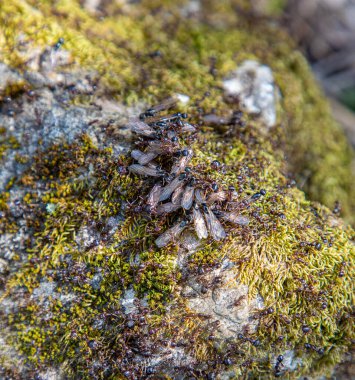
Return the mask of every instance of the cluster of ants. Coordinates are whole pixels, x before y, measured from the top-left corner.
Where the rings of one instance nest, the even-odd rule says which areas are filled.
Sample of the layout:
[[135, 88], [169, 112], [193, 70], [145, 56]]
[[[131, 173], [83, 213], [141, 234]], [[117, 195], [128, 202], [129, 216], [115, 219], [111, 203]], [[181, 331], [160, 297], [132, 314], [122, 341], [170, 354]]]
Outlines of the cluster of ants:
[[[246, 199], [240, 201], [234, 187], [230, 185], [227, 190], [214, 182], [212, 183], [194, 167], [189, 165], [194, 154], [192, 148], [184, 145], [188, 138], [196, 134], [197, 128], [186, 121], [188, 115], [184, 113], [176, 113], [165, 115], [159, 115], [162, 111], [172, 108], [176, 102], [172, 97], [164, 102], [143, 112], [138, 118], [130, 121], [127, 126], [139, 137], [136, 143], [139, 148], [131, 151], [131, 157], [136, 161], [127, 168], [133, 174], [154, 179], [150, 192], [146, 197], [146, 208], [149, 212], [158, 216], [172, 213], [182, 209], [184, 214], [175, 224], [156, 239], [155, 244], [160, 248], [165, 246], [179, 237], [184, 230], [192, 226], [199, 239], [205, 239], [209, 237], [216, 241], [226, 238], [225, 223], [237, 225], [246, 225], [250, 222], [247, 217], [240, 215], [240, 211], [250, 203], [258, 199], [267, 193], [263, 189]], [[221, 165], [219, 161], [215, 160], [211, 164], [212, 168], [218, 169]]]

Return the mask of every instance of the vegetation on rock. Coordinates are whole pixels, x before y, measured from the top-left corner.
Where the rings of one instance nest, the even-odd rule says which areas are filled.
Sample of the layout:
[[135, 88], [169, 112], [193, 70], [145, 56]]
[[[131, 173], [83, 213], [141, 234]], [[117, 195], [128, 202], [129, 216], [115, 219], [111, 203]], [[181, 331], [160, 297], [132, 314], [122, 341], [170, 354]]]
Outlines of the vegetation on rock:
[[[25, 73], [39, 69], [31, 66], [33, 51], [66, 49], [72, 55], [63, 72], [94, 72], [96, 92], [91, 94], [74, 93], [67, 107], [93, 107], [98, 99], [114, 98], [127, 109], [138, 104], [152, 104], [170, 95], [183, 94], [190, 96], [189, 105], [176, 110], [187, 111], [199, 130], [195, 139], [183, 141], [195, 151], [191, 165], [221, 187], [234, 186], [242, 200], [265, 188], [266, 194], [242, 210], [251, 223], [234, 227], [222, 242], [209, 239], [192, 251], [174, 243], [159, 249], [153, 244], [157, 237], [175, 222], [168, 214], [153, 218], [143, 206], [152, 184], [151, 180], [130, 174], [128, 168], [134, 162], [127, 151], [118, 155], [112, 143], [96, 144], [88, 134], [82, 132], [75, 143], [60, 142], [39, 150], [30, 158], [17, 157], [27, 167], [21, 176], [12, 180], [0, 199], [0, 232], [9, 235], [21, 227], [10, 203], [11, 192], [21, 190], [20, 204], [30, 236], [25, 243], [25, 255], [15, 252], [16, 268], [0, 283], [4, 288], [2, 303], [13, 305], [1, 311], [9, 345], [17, 349], [19, 357], [11, 357], [0, 351], [1, 372], [15, 377], [40, 375], [49, 368], [60, 368], [68, 378], [127, 378], [191, 376], [208, 379], [219, 375], [236, 377], [246, 374], [252, 377], [288, 376], [296, 379], [303, 374], [327, 374], [347, 350], [353, 338], [351, 315], [354, 259], [353, 231], [324, 206], [310, 202], [287, 175], [291, 167], [305, 180], [309, 195], [329, 206], [339, 199], [347, 213], [351, 215], [350, 151], [343, 136], [332, 121], [327, 107], [302, 57], [294, 51], [283, 33], [264, 23], [255, 24], [241, 1], [206, 2], [198, 15], [188, 15], [187, 1], [143, 1], [139, 4], [106, 5], [95, 14], [90, 14], [75, 0], [47, 1], [3, 1], [0, 6], [1, 61], [20, 72], [23, 91], [4, 89], [2, 100], [9, 96], [15, 101], [36, 87]], [[204, 125], [203, 116], [208, 113], [230, 118], [239, 108], [238, 104], [225, 100], [221, 81], [245, 58], [259, 60], [271, 67], [282, 96], [278, 125], [267, 132], [258, 120], [244, 115], [244, 122], [215, 127]], [[221, 337], [214, 319], [193, 310], [183, 290], [189, 278], [196, 278], [208, 291], [219, 287], [219, 278], [214, 272], [227, 261], [235, 280], [248, 288], [247, 302], [262, 297], [263, 307], [248, 317], [257, 329], [247, 329], [229, 340]], [[18, 148], [18, 143], [4, 125], [0, 160], [7, 160], [3, 152]], [[177, 351], [184, 356], [179, 367], [174, 368], [169, 361]], [[114, 140], [119, 128], [112, 123], [104, 130]], [[54, 83], [62, 92], [73, 91], [62, 84]], [[295, 358], [288, 366], [281, 355]], [[217, 160], [222, 166], [218, 171], [212, 163]], [[290, 152], [289, 161], [284, 160], [285, 151]], [[211, 282], [206, 281], [206, 273], [215, 279]]]

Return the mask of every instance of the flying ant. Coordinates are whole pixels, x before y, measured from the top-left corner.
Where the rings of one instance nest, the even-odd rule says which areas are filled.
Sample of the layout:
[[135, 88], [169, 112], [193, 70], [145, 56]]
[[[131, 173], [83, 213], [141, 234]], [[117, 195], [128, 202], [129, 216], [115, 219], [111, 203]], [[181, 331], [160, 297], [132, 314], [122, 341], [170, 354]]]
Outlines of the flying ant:
[[177, 102], [177, 99], [176, 99], [172, 97], [165, 99], [164, 101], [159, 104], [148, 109], [144, 112], [139, 115], [140, 119], [143, 120], [147, 118], [148, 117], [153, 117], [158, 113], [165, 110], [169, 109], [175, 106]]
[[[155, 183], [145, 199], [148, 211], [158, 216], [174, 212], [182, 208], [185, 215], [185, 223], [191, 221], [198, 238], [205, 239], [210, 235], [212, 239], [218, 241], [226, 238], [227, 234], [221, 220], [232, 224], [245, 226], [249, 225], [249, 218], [240, 214], [243, 209], [247, 209], [251, 203], [260, 199], [266, 192], [263, 188], [242, 201], [237, 201], [237, 195], [234, 187], [230, 186], [227, 191], [215, 182], [209, 184], [208, 180], [204, 181], [198, 167], [187, 166], [193, 157], [193, 151], [190, 147], [179, 148], [179, 136], [185, 127], [191, 134], [195, 131], [194, 127], [182, 121], [188, 115], [180, 113], [175, 113], [164, 116], [156, 115], [161, 111], [172, 107], [175, 103], [170, 99], [165, 103], [151, 108], [139, 116], [141, 120], [132, 120], [128, 126], [141, 138], [138, 143], [139, 149], [132, 150], [131, 155], [136, 162], [128, 167], [129, 172], [142, 176], [157, 178]], [[162, 247], [181, 234], [186, 225], [182, 223], [183, 227], [178, 223], [160, 236], [156, 241], [157, 246]], [[213, 168], [219, 169], [222, 165], [215, 159], [211, 164]], [[167, 156], [167, 159], [159, 159], [163, 155]], [[168, 157], [174, 159], [172, 164]]]

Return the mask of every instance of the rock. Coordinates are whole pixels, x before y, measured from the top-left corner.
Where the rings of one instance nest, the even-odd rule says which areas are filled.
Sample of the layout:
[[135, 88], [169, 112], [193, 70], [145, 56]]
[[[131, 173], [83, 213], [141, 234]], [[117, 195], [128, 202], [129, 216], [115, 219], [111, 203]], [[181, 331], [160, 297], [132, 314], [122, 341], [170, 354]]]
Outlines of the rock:
[[0, 62], [0, 90], [3, 91], [7, 86], [15, 84], [20, 82], [21, 81], [21, 77], [16, 71], [16, 70], [11, 69], [9, 66], [2, 62]]
[[[194, 312], [208, 316], [212, 319], [212, 323], [216, 321], [218, 322], [217, 328], [215, 332], [216, 336], [223, 339], [236, 337], [238, 334], [243, 333], [245, 327], [248, 326], [249, 334], [256, 330], [257, 324], [256, 320], [251, 321], [253, 315], [260, 311], [264, 306], [262, 300], [258, 297], [250, 302], [248, 299], [248, 287], [237, 282], [237, 274], [232, 270], [215, 270], [197, 279], [193, 279], [189, 280], [188, 285], [185, 291], [188, 292], [190, 288], [194, 293], [189, 295], [188, 305]], [[200, 285], [201, 281], [207, 284], [213, 284], [216, 278], [219, 280], [217, 288], [208, 289]]]
[[224, 80], [223, 85], [225, 92], [228, 97], [234, 97], [238, 99], [242, 108], [248, 113], [259, 116], [261, 120], [268, 128], [273, 127], [276, 123], [276, 109], [278, 89], [275, 86], [273, 74], [270, 68], [255, 61], [249, 60], [243, 62], [231, 75], [229, 78]]
[[6, 274], [8, 272], [9, 268], [8, 264], [4, 259], [0, 259], [0, 274]]
[[100, 235], [97, 230], [93, 227], [86, 226], [82, 226], [76, 235], [76, 241], [78, 245], [79, 250], [85, 250], [93, 246], [97, 246], [100, 242]]
[[139, 300], [138, 299], [133, 289], [132, 288], [126, 290], [122, 298], [121, 297], [121, 302], [122, 306], [124, 309], [125, 314], [129, 314], [137, 312], [137, 306], [135, 305], [135, 301]]
[[[274, 376], [275, 360], [282, 354], [289, 378], [328, 372], [351, 344], [351, 287], [354, 250], [351, 229], [325, 206], [312, 202], [284, 175], [286, 131], [295, 130], [299, 119], [306, 126], [299, 135], [311, 133], [310, 124], [320, 129], [320, 135], [345, 147], [322, 107], [323, 102], [301, 57], [293, 52], [283, 34], [265, 24], [240, 25], [232, 2], [212, 3], [184, 12], [185, 2], [172, 2], [156, 7], [157, 2], [126, 2], [124, 7], [108, 2], [85, 2], [92, 15], [74, 1], [48, 6], [16, 0], [1, 3], [0, 21], [21, 44], [0, 36], [7, 67], [4, 73], [18, 84], [2, 87], [0, 121], [0, 255], [6, 262], [6, 273], [0, 273], [0, 343], [0, 377], [32, 379], [37, 377], [69, 379], [132, 378], [167, 376], [173, 379], [186, 379], [192, 376], [221, 379], [244, 377]], [[236, 64], [237, 53], [261, 64], [251, 64], [257, 75], [274, 67], [272, 87], [279, 87], [283, 95], [279, 123], [268, 129], [241, 112], [238, 104], [229, 101], [221, 84]], [[159, 215], [147, 205], [148, 192], [155, 183], [165, 187], [171, 180], [161, 173], [183, 158], [187, 148], [194, 153], [180, 180], [200, 189], [207, 203], [194, 198], [208, 225], [209, 237], [198, 240], [190, 207]], [[160, 155], [146, 164], [158, 177], [132, 175], [128, 169], [132, 164], [131, 149], [158, 149]], [[253, 94], [249, 101], [262, 117], [274, 109], [269, 86], [246, 81]], [[346, 154], [334, 154], [339, 149], [329, 144], [314, 146], [308, 140], [310, 157], [329, 157], [323, 161], [345, 168]], [[181, 101], [158, 115], [169, 115], [173, 126], [157, 125], [147, 110], [152, 107], [161, 108], [161, 101], [178, 93]], [[181, 219], [185, 229], [160, 250], [153, 242]], [[133, 133], [126, 121], [140, 119], [155, 131], [148, 139]], [[337, 171], [312, 171], [326, 173], [338, 194], [347, 197], [347, 184], [339, 185]], [[243, 118], [243, 125], [231, 121], [222, 128], [215, 128], [215, 119], [205, 115], [222, 115], [224, 119]], [[231, 223], [221, 218], [222, 212], [234, 212], [232, 221], [243, 219], [249, 223]], [[223, 233], [211, 234], [216, 224]], [[185, 122], [196, 125], [184, 132]], [[323, 181], [313, 181], [320, 190]], [[312, 115], [305, 105], [312, 103]], [[59, 59], [52, 64], [52, 53]], [[29, 58], [20, 63], [18, 56]]]

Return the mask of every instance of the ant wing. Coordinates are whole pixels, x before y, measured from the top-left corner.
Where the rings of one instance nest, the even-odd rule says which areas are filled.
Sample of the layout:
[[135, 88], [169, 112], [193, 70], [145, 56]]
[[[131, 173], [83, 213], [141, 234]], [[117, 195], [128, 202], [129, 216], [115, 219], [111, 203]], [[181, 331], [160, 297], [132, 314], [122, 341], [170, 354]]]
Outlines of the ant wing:
[[156, 211], [157, 215], [167, 214], [177, 210], [182, 206], [178, 204], [174, 204], [170, 202], [162, 204], [161, 204], [157, 207]]
[[133, 121], [129, 121], [126, 125], [126, 127], [132, 130], [132, 132], [136, 133], [136, 134], [148, 137], [154, 137], [156, 133], [155, 130], [142, 121], [138, 120], [131, 120]]
[[137, 164], [133, 164], [128, 167], [129, 171], [135, 174], [143, 176], [147, 176], [158, 177], [163, 175], [164, 173], [155, 168], [148, 167]]
[[175, 204], [181, 204], [181, 201], [184, 189], [183, 183], [182, 182], [181, 186], [177, 187], [173, 193], [172, 196], [172, 203]]
[[231, 223], [244, 226], [248, 225], [250, 221], [247, 217], [240, 215], [236, 212], [221, 212], [223, 211], [219, 212], [219, 213], [223, 219]]
[[147, 203], [149, 205], [153, 208], [155, 208], [157, 205], [159, 201], [160, 193], [161, 195], [162, 188], [160, 185], [156, 184], [152, 189], [149, 194], [148, 196]]
[[185, 191], [183, 194], [181, 204], [184, 209], [189, 210], [191, 207], [193, 202], [194, 196], [194, 187], [190, 186], [187, 186]]
[[206, 207], [206, 211], [204, 213], [207, 224], [208, 229], [210, 232], [214, 240], [221, 240], [225, 238], [226, 234], [223, 227], [217, 218], [214, 214], [210, 209]]
[[161, 202], [169, 198], [176, 188], [180, 186], [181, 182], [181, 178], [177, 177], [174, 179], [167, 185], [162, 189], [162, 192], [159, 199]]
[[227, 194], [224, 190], [220, 190], [215, 193], [211, 193], [208, 198], [207, 202], [211, 204], [215, 202], [221, 202], [227, 199]]
[[202, 214], [200, 210], [199, 209], [194, 207], [193, 210], [193, 219], [196, 233], [200, 240], [208, 237], [208, 231]]
[[155, 244], [160, 248], [164, 247], [176, 237], [181, 234], [181, 232], [185, 229], [186, 225], [186, 222], [182, 222], [180, 221], [172, 227], [166, 231], [155, 240]]

